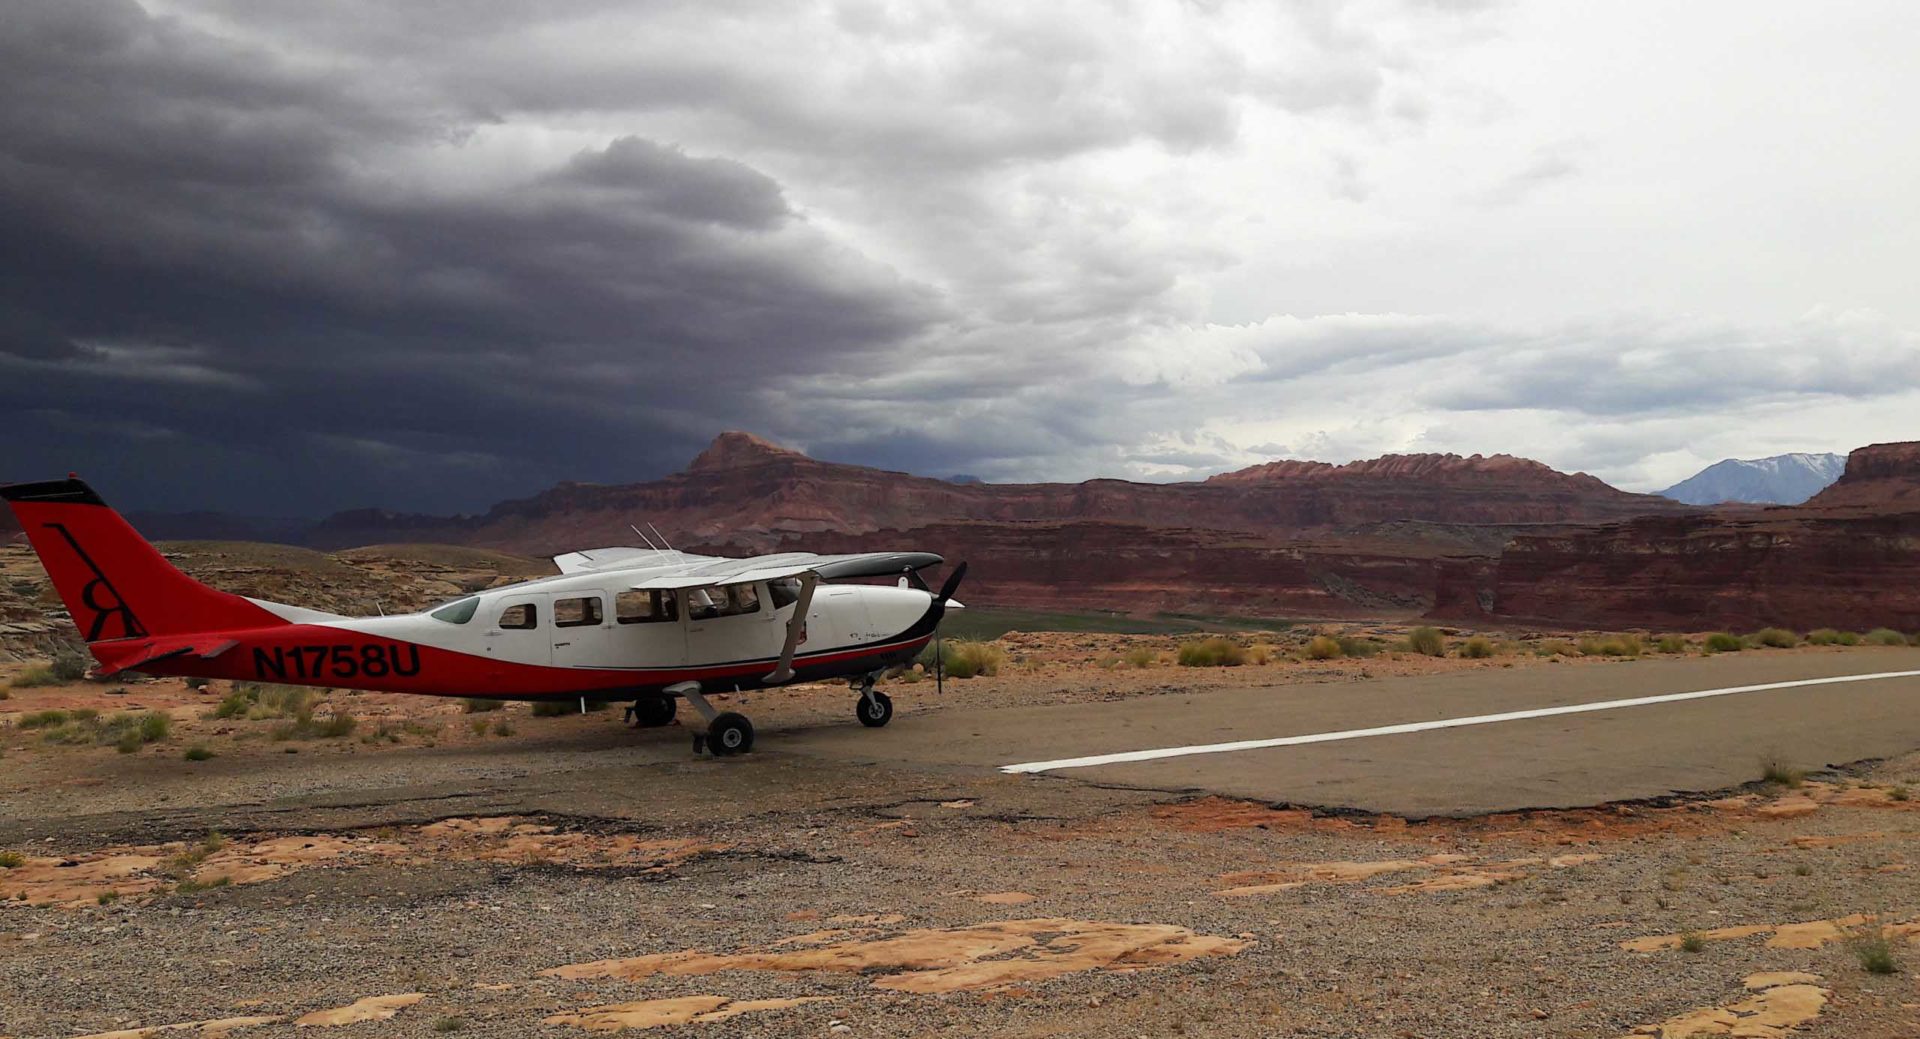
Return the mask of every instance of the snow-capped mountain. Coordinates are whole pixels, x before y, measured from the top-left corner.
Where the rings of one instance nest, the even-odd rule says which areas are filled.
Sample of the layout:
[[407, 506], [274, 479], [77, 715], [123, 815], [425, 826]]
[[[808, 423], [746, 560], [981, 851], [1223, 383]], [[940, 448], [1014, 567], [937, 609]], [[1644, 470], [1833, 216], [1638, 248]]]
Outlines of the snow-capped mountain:
[[1772, 504], [1801, 504], [1840, 478], [1845, 465], [1845, 456], [1837, 454], [1794, 453], [1753, 460], [1727, 459], [1710, 466], [1694, 476], [1658, 493], [1687, 504], [1710, 505], [1725, 502]]

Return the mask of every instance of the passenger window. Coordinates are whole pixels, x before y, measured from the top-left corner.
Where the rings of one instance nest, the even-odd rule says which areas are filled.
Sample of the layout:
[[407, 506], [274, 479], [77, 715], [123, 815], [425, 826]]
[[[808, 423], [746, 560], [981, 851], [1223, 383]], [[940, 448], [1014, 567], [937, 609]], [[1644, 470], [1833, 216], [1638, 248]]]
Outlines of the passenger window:
[[748, 583], [728, 586], [731, 602], [730, 613], [739, 615], [759, 613], [758, 585]]
[[656, 589], [652, 590], [630, 590], [619, 593], [616, 597], [616, 618], [619, 624], [669, 622], [677, 620], [676, 602], [671, 592]]
[[768, 583], [769, 598], [773, 607], [776, 611], [798, 601], [801, 587], [801, 579], [790, 577], [773, 580]]
[[554, 627], [559, 628], [586, 626], [596, 626], [601, 623], [603, 615], [600, 598], [595, 596], [561, 599], [554, 601]]
[[524, 603], [509, 607], [501, 613], [497, 626], [502, 629], [511, 630], [531, 630], [537, 626], [537, 612], [534, 604]]

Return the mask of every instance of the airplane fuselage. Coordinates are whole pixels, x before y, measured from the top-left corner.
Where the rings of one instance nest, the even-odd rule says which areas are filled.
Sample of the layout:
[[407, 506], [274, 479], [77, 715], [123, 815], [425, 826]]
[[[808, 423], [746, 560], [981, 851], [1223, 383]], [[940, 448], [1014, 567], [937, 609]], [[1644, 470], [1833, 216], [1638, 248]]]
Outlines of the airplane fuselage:
[[[142, 667], [152, 673], [456, 696], [533, 699], [586, 696], [591, 699], [632, 698], [691, 681], [710, 691], [759, 688], [776, 666], [797, 601], [781, 602], [775, 582], [753, 582], [720, 609], [700, 606], [701, 588], [653, 594], [645, 605], [667, 607], [650, 616], [626, 607], [629, 596], [620, 572], [563, 576], [492, 589], [427, 612], [394, 616], [346, 618], [254, 599], [253, 603], [291, 623], [219, 634], [234, 643], [210, 657], [185, 656]], [[909, 663], [932, 637], [938, 618], [931, 593], [912, 588], [821, 583], [813, 594], [793, 663], [794, 681], [814, 681], [864, 674]]]

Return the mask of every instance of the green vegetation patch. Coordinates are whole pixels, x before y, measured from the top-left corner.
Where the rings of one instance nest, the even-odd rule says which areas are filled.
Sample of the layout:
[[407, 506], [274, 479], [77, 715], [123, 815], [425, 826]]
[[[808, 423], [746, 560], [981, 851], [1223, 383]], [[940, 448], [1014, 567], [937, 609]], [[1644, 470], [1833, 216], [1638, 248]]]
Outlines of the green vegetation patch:
[[1706, 652], [1712, 654], [1743, 651], [1746, 647], [1745, 642], [1737, 636], [1724, 632], [1715, 632], [1707, 636], [1704, 646]]
[[1186, 667], [1221, 667], [1242, 666], [1246, 661], [1246, 648], [1234, 641], [1223, 637], [1213, 637], [1185, 642], [1177, 649], [1177, 664]]
[[1909, 644], [1907, 637], [1899, 631], [1882, 627], [1870, 631], [1865, 637], [1865, 641], [1868, 645], [1879, 646], [1905, 646]]
[[1426, 626], [1415, 628], [1407, 634], [1407, 644], [1410, 651], [1419, 654], [1432, 657], [1444, 656], [1446, 651], [1445, 637], [1438, 629]]
[[1766, 648], [1793, 648], [1799, 645], [1800, 639], [1797, 633], [1783, 628], [1769, 627], [1753, 633], [1749, 639], [1751, 645]]

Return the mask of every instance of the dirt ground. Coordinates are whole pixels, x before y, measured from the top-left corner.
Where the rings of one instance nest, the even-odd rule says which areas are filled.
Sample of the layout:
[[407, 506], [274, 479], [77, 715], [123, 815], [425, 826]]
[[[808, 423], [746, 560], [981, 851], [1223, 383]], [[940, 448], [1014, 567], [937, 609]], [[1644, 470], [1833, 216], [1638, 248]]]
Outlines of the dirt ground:
[[[340, 691], [309, 707], [313, 718], [354, 717], [344, 736], [292, 732], [288, 717], [209, 717], [230, 690], [163, 682], [15, 689], [0, 711], [0, 929], [0, 1035], [288, 1035], [339, 1026], [354, 1035], [572, 1035], [624, 1029], [712, 1035], [1303, 1036], [1920, 1036], [1920, 886], [1910, 868], [1920, 831], [1920, 755], [1666, 803], [1417, 822], [956, 768], [853, 761], [782, 747], [781, 732], [852, 723], [848, 690], [825, 686], [735, 698], [763, 733], [754, 755], [696, 759], [686, 729], [625, 730], [617, 712], [533, 718], [523, 704], [471, 715], [457, 702]], [[1114, 666], [1136, 640], [1118, 636], [1010, 636], [1008, 666], [994, 678], [894, 686], [900, 712], [978, 712], [1004, 706], [1184, 695], [1252, 684], [1341, 684], [1406, 673], [1623, 666], [1520, 654], [1477, 661], [1400, 656], [1213, 669]], [[169, 715], [168, 732], [127, 752], [85, 739], [86, 725], [21, 727], [33, 711], [78, 709]], [[1884, 950], [1894, 973], [1865, 969]]]

